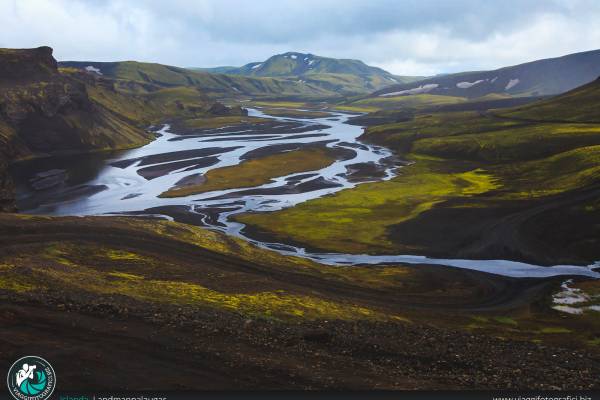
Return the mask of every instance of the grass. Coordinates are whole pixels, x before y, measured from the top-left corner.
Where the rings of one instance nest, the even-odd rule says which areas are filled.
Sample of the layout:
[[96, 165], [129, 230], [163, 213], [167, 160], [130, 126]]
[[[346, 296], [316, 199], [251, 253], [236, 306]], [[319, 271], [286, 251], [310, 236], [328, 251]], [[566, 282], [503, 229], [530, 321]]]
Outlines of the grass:
[[244, 161], [237, 165], [219, 168], [208, 171], [205, 175], [205, 183], [177, 188], [172, 188], [162, 193], [159, 197], [179, 197], [206, 192], [236, 188], [254, 187], [271, 182], [273, 178], [299, 172], [316, 170], [326, 167], [335, 161], [335, 157], [329, 148], [311, 148], [297, 150]]
[[106, 252], [107, 257], [114, 261], [129, 261], [142, 262], [146, 261], [146, 258], [136, 253], [131, 252], [122, 250], [118, 250], [108, 249]]
[[545, 327], [540, 330], [540, 333], [545, 334], [568, 334], [572, 332], [571, 330], [563, 327]]
[[264, 107], [277, 108], [288, 108], [292, 109], [303, 108], [303, 109], [308, 108], [315, 107], [309, 103], [297, 101], [253, 101], [250, 103], [254, 106]]
[[577, 148], [542, 159], [510, 164], [497, 168], [498, 175], [503, 176], [513, 190], [507, 196], [507, 198], [540, 197], [557, 194], [591, 185], [600, 178], [600, 145]]
[[[460, 224], [470, 218], [472, 210], [494, 207], [502, 212], [485, 214], [490, 227], [499, 224], [503, 213], [532, 206], [534, 201], [587, 188], [600, 183], [600, 124], [539, 121], [507, 118], [511, 110], [502, 112], [501, 116], [466, 111], [417, 114], [407, 121], [369, 127], [363, 136], [364, 140], [392, 148], [404, 158], [417, 163], [400, 169], [398, 176], [390, 181], [364, 184], [326, 197], [305, 202], [292, 208], [273, 212], [238, 215], [236, 219], [265, 234], [323, 250], [356, 253], [399, 253], [420, 254], [437, 251], [424, 233], [412, 235], [403, 229], [402, 237], [394, 233], [397, 227], [408, 226], [413, 221], [445, 212], [446, 220], [436, 218], [438, 231], [461, 233]], [[570, 249], [570, 254], [586, 254], [584, 263], [598, 259], [598, 232], [594, 221], [598, 221], [600, 208], [597, 203], [589, 201], [580, 205], [561, 205], [559, 215], [570, 215], [560, 232], [545, 229], [543, 213], [528, 221], [530, 231], [535, 233], [537, 240], [552, 240]], [[574, 109], [577, 102], [569, 95], [564, 107]], [[561, 96], [554, 102], [537, 102], [542, 109], [561, 100]], [[515, 109], [526, 110], [533, 116], [536, 109], [533, 105]], [[588, 107], [586, 117], [579, 114], [579, 119], [596, 115]]]
[[[164, 260], [153, 254], [113, 245], [64, 240], [60, 242], [40, 243], [37, 251], [25, 254], [3, 254], [0, 258], [0, 290], [21, 293], [32, 291], [58, 293], [87, 293], [95, 296], [116, 295], [144, 302], [224, 310], [254, 317], [295, 321], [321, 319], [363, 320], [367, 319], [409, 321], [404, 317], [389, 314], [339, 299], [328, 299], [310, 290], [282, 289], [271, 283], [267, 285], [249, 275], [249, 281], [245, 284], [245, 273], [221, 269], [209, 262], [204, 265], [181, 264], [175, 254]], [[391, 267], [369, 269], [371, 274], [366, 270], [323, 266], [306, 259], [285, 256], [256, 247], [243, 240], [228, 237], [220, 233], [166, 221], [121, 219], [119, 229], [127, 228], [132, 234], [151, 235], [180, 242], [186, 246], [193, 246], [278, 269], [335, 280], [346, 280], [360, 286], [377, 287], [391, 276], [404, 281], [411, 276], [410, 272], [401, 268], [396, 271]], [[95, 225], [115, 226], [115, 221], [100, 217]], [[73, 219], [71, 223], [80, 224], [82, 219]], [[53, 223], [46, 219], [39, 219], [45, 223]], [[235, 289], [238, 285], [246, 289]], [[22, 218], [28, 222], [32, 218]]]
[[148, 91], [139, 91], [130, 87], [122, 88], [115, 90], [110, 90], [101, 85], [93, 85], [88, 88], [88, 92], [91, 98], [113, 112], [118, 114], [137, 124], [144, 126], [161, 122], [167, 118], [186, 119], [197, 117], [207, 117], [206, 112], [213, 102], [206, 98], [206, 94], [193, 87], [184, 87], [158, 88]]
[[[564, 316], [542, 308], [525, 306], [506, 315], [479, 313], [473, 316], [417, 310], [398, 315], [394, 306], [390, 309], [372, 306], [370, 301], [353, 300], [300, 285], [290, 285], [277, 279], [279, 272], [296, 275], [299, 283], [306, 278], [342, 283], [355, 288], [358, 293], [364, 288], [401, 293], [402, 297], [414, 296], [415, 301], [428, 298], [436, 299], [436, 304], [444, 304], [445, 299], [477, 298], [481, 293], [472, 278], [457, 271], [441, 270], [419, 266], [327, 266], [305, 259], [286, 256], [256, 247], [243, 240], [193, 226], [171, 222], [126, 218], [45, 218], [15, 215], [3, 215], [1, 224], [17, 220], [23, 230], [59, 228], [66, 233], [78, 232], [75, 227], [89, 229], [88, 233], [109, 231], [138, 237], [143, 241], [153, 237], [170, 246], [177, 241], [187, 250], [191, 246], [217, 254], [234, 257], [189, 260], [186, 255], [152, 249], [151, 241], [140, 247], [129, 247], [128, 243], [119, 244], [77, 240], [76, 236], [56, 242], [39, 242], [27, 245], [28, 252], [13, 252], [0, 254], [0, 290], [4, 296], [8, 291], [21, 298], [69, 294], [70, 303], [81, 299], [135, 309], [149, 309], [158, 305], [169, 305], [195, 313], [194, 309], [229, 312], [248, 317], [296, 323], [307, 320], [369, 320], [429, 323], [454, 329], [476, 330], [478, 334], [482, 334], [561, 345], [565, 344], [593, 346], [599, 320], [593, 313], [580, 316]], [[225, 266], [232, 260], [246, 260], [265, 272], [273, 270], [275, 279], [270, 279], [268, 274], [258, 274]], [[597, 286], [595, 281], [584, 281], [576, 284], [588, 285], [591, 293]]]
[[[4, 90], [2, 94], [2, 102], [12, 109], [23, 111], [31, 107], [42, 109], [59, 98], [67, 102], [64, 111], [50, 118], [40, 113], [39, 118], [29, 117], [30, 125], [26, 132], [20, 124], [15, 125], [9, 119], [0, 123], [0, 142], [14, 142], [15, 153], [11, 155], [15, 160], [38, 155], [45, 155], [63, 151], [77, 152], [128, 148], [142, 145], [149, 142], [152, 136], [139, 127], [149, 120], [148, 113], [135, 111], [144, 108], [143, 102], [138, 99], [126, 96], [95, 84], [81, 85], [77, 74], [62, 74], [56, 72], [45, 80], [13, 86]], [[55, 131], [53, 140], [47, 141], [47, 129]]]
[[369, 93], [390, 85], [392, 82], [381, 76], [375, 75], [358, 75], [347, 73], [308, 73], [300, 76], [300, 79], [308, 83], [316, 85], [346, 95]]
[[199, 88], [204, 95], [212, 98], [250, 96], [260, 97], [267, 96], [274, 98], [284, 98], [292, 96], [296, 97], [319, 98], [338, 97], [337, 93], [329, 89], [312, 84], [300, 83], [297, 79], [262, 77], [251, 77], [236, 75], [214, 74], [206, 72], [153, 63], [147, 63], [131, 61], [124, 62], [94, 63], [73, 62], [67, 66], [82, 68], [90, 64], [95, 66], [101, 70], [105, 76], [125, 81], [138, 83], [137, 89], [142, 89], [150, 85], [161, 88], [186, 87]]
[[371, 111], [374, 110], [409, 108], [418, 109], [431, 106], [464, 103], [468, 99], [461, 97], [424, 94], [419, 95], [401, 96], [370, 97], [354, 101], [347, 105], [351, 107], [368, 107]]
[[[0, 289], [21, 292], [38, 289], [45, 282], [53, 285], [105, 295], [123, 295], [140, 301], [216, 308], [238, 312], [244, 315], [288, 319], [292, 318], [313, 319], [381, 319], [386, 318], [383, 314], [363, 307], [331, 301], [311, 296], [294, 294], [281, 290], [240, 293], [220, 292], [195, 282], [185, 281], [185, 274], [180, 281], [173, 278], [182, 275], [177, 273], [177, 267], [134, 252], [111, 248], [97, 247], [92, 244], [76, 244], [56, 243], [47, 248], [46, 255], [47, 260], [61, 265], [49, 268], [31, 263], [32, 278], [26, 279], [30, 282], [26, 284], [20, 281], [18, 272], [13, 265], [0, 264]], [[159, 279], [150, 277], [158, 271], [171, 275], [171, 279]], [[102, 267], [107, 261], [126, 270], [108, 270]], [[128, 272], [128, 262], [136, 262], [136, 273]], [[203, 234], [201, 230], [195, 229], [196, 233]]]
[[581, 147], [596, 145], [600, 144], [600, 125], [596, 126], [573, 124], [546, 124], [539, 124], [501, 129], [492, 132], [476, 133], [468, 133], [460, 135], [431, 137], [418, 140], [413, 143], [412, 152], [453, 159], [480, 161], [490, 163], [524, 161], [546, 157]]
[[381, 318], [384, 316], [366, 308], [324, 300], [317, 297], [290, 294], [280, 290], [270, 292], [264, 291], [248, 293], [224, 293], [195, 283], [173, 280], [146, 279], [144, 276], [119, 272], [105, 272], [84, 266], [79, 266], [76, 271], [70, 270], [34, 268], [37, 279], [57, 281], [62, 285], [98, 294], [123, 295], [142, 301], [182, 305], [211, 307], [238, 312], [246, 315], [281, 318], [324, 319], [362, 319]]
[[494, 320], [499, 323], [512, 326], [518, 326], [518, 323], [513, 318], [502, 316], [497, 316], [499, 317], [494, 317]]
[[326, 112], [322, 111], [306, 110], [295, 110], [276, 108], [266, 108], [261, 111], [267, 114], [273, 116], [291, 118], [322, 118], [331, 117], [333, 114]]
[[215, 128], [240, 124], [258, 124], [269, 121], [268, 119], [262, 118], [242, 116], [224, 116], [220, 117], [205, 117], [188, 119], [181, 121], [181, 125], [185, 128], [210, 129]]
[[333, 109], [341, 111], [355, 112], [362, 113], [366, 113], [378, 111], [379, 109], [378, 107], [368, 106], [345, 105], [344, 105], [334, 105]]
[[333, 195], [303, 203], [291, 208], [276, 212], [248, 214], [237, 216], [236, 220], [253, 226], [282, 238], [286, 238], [318, 248], [324, 248], [334, 251], [355, 253], [366, 252], [393, 252], [396, 246], [385, 237], [388, 227], [413, 218], [437, 204], [454, 196], [472, 196], [498, 188], [495, 178], [483, 170], [478, 169], [456, 172], [444, 171], [442, 163], [431, 161], [422, 160], [402, 169], [400, 176], [390, 181], [364, 184], [350, 190], [340, 191]]
[[6, 290], [20, 293], [20, 292], [32, 291], [35, 287], [26, 277], [18, 273], [19, 269], [15, 264], [7, 263], [0, 263], [0, 290]]
[[498, 113], [506, 117], [540, 121], [553, 121], [576, 122], [600, 123], [600, 116], [598, 113], [598, 103], [600, 100], [600, 81], [596, 81], [573, 90], [569, 92], [553, 98], [505, 112]]

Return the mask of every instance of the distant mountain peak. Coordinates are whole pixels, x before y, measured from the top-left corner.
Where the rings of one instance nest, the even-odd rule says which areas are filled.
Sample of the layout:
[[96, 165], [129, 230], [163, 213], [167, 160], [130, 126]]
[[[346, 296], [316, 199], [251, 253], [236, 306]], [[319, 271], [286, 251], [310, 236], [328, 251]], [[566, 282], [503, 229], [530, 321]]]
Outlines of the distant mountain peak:
[[330, 58], [308, 53], [293, 51], [274, 55], [261, 62], [252, 62], [238, 68], [222, 67], [207, 69], [205, 71], [216, 73], [220, 72], [232, 75], [239, 75], [255, 77], [266, 77], [292, 79], [296, 82], [307, 85], [311, 85], [342, 94], [364, 94], [387, 86], [416, 80], [416, 78], [396, 76], [380, 68], [370, 66], [359, 60]]

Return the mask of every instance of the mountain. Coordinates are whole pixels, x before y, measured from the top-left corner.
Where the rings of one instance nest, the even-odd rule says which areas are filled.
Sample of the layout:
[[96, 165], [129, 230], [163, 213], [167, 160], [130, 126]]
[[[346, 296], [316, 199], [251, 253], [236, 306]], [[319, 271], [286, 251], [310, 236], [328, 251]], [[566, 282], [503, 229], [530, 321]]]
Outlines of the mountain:
[[600, 75], [600, 50], [570, 54], [562, 57], [545, 59], [489, 71], [464, 72], [433, 77], [416, 82], [391, 86], [373, 93], [373, 97], [382, 97], [401, 96], [426, 93], [430, 94], [473, 98], [493, 94], [508, 94], [514, 96], [537, 96], [550, 95], [562, 93], [592, 81]]
[[238, 69], [238, 67], [230, 66], [221, 66], [219, 67], [211, 67], [207, 68], [195, 67], [191, 67], [187, 68], [188, 70], [195, 71], [214, 73], [219, 73], [226, 74], [230, 72], [230, 71], [234, 71]]
[[[215, 104], [194, 88], [184, 87], [163, 88], [146, 85], [144, 94], [136, 82], [116, 81], [94, 71], [88, 72], [73, 68], [59, 67], [48, 46], [34, 49], [0, 49], [0, 210], [13, 210], [13, 189], [7, 170], [10, 163], [22, 159], [52, 155], [127, 148], [138, 146], [150, 141], [154, 136], [143, 128], [168, 118], [191, 118], [210, 114]], [[132, 87], [141, 93], [132, 93]]]
[[228, 74], [236, 74], [248, 76], [261, 76], [265, 77], [288, 76], [295, 76], [324, 73], [349, 74], [364, 76], [369, 76], [376, 75], [389, 80], [392, 84], [395, 82], [394, 76], [385, 70], [375, 67], [369, 66], [358, 60], [328, 58], [309, 54], [293, 52], [288, 52], [283, 54], [275, 55], [263, 62], [255, 62], [247, 64], [235, 70], [229, 70]]
[[527, 121], [568, 122], [600, 124], [600, 76], [595, 81], [572, 90], [568, 92], [550, 99], [514, 109], [501, 115], [508, 117], [522, 119]]
[[286, 78], [251, 77], [221, 74], [183, 68], [153, 63], [147, 63], [131, 61], [115, 62], [66, 61], [58, 63], [62, 66], [90, 71], [99, 75], [138, 84], [137, 90], [144, 91], [181, 86], [194, 87], [211, 97], [234, 97], [242, 95], [256, 97], [285, 98], [324, 98], [340, 96], [336, 92], [308, 83], [300, 82], [296, 79]]
[[207, 72], [256, 77], [291, 77], [302, 83], [316, 85], [325, 89], [347, 94], [365, 93], [395, 84], [411, 82], [421, 78], [413, 77], [396, 76], [380, 68], [369, 66], [359, 60], [327, 58], [306, 53], [288, 52], [283, 54], [275, 55], [262, 62], [253, 62], [238, 68], [228, 67], [206, 68]]

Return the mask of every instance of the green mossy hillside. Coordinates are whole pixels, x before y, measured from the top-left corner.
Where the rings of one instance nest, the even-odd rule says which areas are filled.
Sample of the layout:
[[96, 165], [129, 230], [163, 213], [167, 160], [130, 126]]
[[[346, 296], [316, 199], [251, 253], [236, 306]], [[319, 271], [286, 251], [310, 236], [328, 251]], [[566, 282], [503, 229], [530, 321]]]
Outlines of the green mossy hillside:
[[319, 147], [291, 151], [243, 161], [239, 164], [210, 170], [203, 177], [203, 182], [179, 187], [174, 187], [162, 193], [159, 197], [179, 197], [219, 190], [224, 190], [234, 188], [254, 187], [269, 183], [274, 178], [300, 172], [318, 170], [332, 164], [336, 159], [335, 154], [330, 148]]
[[14, 210], [13, 189], [7, 170], [9, 163], [22, 159], [54, 155], [131, 148], [146, 144], [155, 136], [146, 130], [149, 125], [175, 119], [184, 119], [222, 115], [241, 115], [245, 112], [239, 107], [229, 108], [215, 103], [195, 87], [163, 87], [159, 85], [122, 80], [116, 81], [105, 76], [71, 67], [58, 67], [49, 47], [35, 49], [1, 49], [0, 54], [0, 210]]
[[254, 77], [286, 79], [296, 82], [300, 85], [311, 86], [340, 95], [349, 95], [366, 94], [390, 85], [415, 81], [422, 77], [396, 76], [380, 68], [369, 66], [358, 60], [344, 59], [337, 59], [308, 54], [292, 52], [277, 54], [262, 62], [255, 62], [247, 64], [239, 68], [231, 67], [210, 68], [202, 70], [216, 74], [224, 73], [234, 76]]
[[[597, 111], [591, 104], [600, 104], [593, 94], [599, 85], [598, 81], [566, 95], [509, 110], [419, 113], [403, 121], [369, 127], [363, 136], [364, 140], [389, 147], [411, 164], [399, 169], [392, 181], [366, 184], [280, 211], [241, 215], [235, 218], [249, 225], [249, 231], [327, 251], [367, 253], [421, 254], [455, 258], [507, 258], [545, 264], [577, 263], [588, 264], [600, 259], [600, 214], [596, 199], [600, 181], [600, 124], [592, 123]], [[536, 114], [546, 116], [535, 121]], [[577, 104], [590, 104], [582, 108]]]
[[221, 98], [233, 98], [243, 96], [274, 98], [315, 98], [319, 99], [339, 97], [338, 93], [309, 82], [301, 82], [293, 78], [249, 77], [233, 75], [216, 74], [159, 64], [128, 61], [122, 62], [61, 62], [60, 66], [82, 69], [89, 67], [98, 69], [103, 76], [112, 78], [121, 82], [122, 88], [137, 93], [156, 90], [156, 88], [193, 87], [212, 99]]

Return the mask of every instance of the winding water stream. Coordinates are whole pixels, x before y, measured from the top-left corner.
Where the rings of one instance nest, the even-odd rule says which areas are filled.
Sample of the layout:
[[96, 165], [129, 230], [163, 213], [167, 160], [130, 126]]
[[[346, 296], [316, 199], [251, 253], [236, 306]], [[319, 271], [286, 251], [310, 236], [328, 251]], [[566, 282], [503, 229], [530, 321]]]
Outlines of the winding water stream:
[[[244, 236], [242, 224], [230, 220], [232, 215], [249, 211], [273, 211], [352, 187], [364, 181], [356, 176], [356, 171], [366, 167], [377, 170], [378, 179], [391, 179], [395, 166], [392, 154], [385, 148], [362, 143], [356, 140], [362, 133], [362, 127], [347, 124], [348, 114], [336, 113], [324, 118], [289, 118], [268, 116], [258, 110], [250, 109], [250, 116], [269, 118], [278, 122], [265, 131], [245, 127], [237, 129], [230, 127], [211, 129], [192, 135], [176, 135], [166, 126], [159, 130], [160, 137], [148, 145], [132, 150], [105, 155], [77, 156], [38, 160], [20, 165], [13, 174], [16, 180], [19, 208], [28, 213], [55, 215], [104, 215], [108, 214], [159, 215], [171, 219], [174, 214], [188, 222], [219, 230], [281, 253], [309, 258], [329, 265], [394, 263], [431, 264], [463, 268], [514, 277], [544, 277], [560, 275], [579, 275], [600, 278], [600, 273], [591, 269], [599, 265], [583, 266], [562, 265], [547, 267], [505, 260], [482, 260], [436, 259], [414, 255], [389, 255], [383, 256], [309, 252], [302, 248], [286, 244], [265, 242]], [[272, 182], [255, 188], [240, 188], [210, 192], [178, 198], [158, 198], [159, 194], [167, 190], [191, 175], [199, 177], [211, 169], [238, 164], [253, 155], [287, 151], [313, 145], [316, 141], [345, 155], [324, 169], [274, 178]]]

